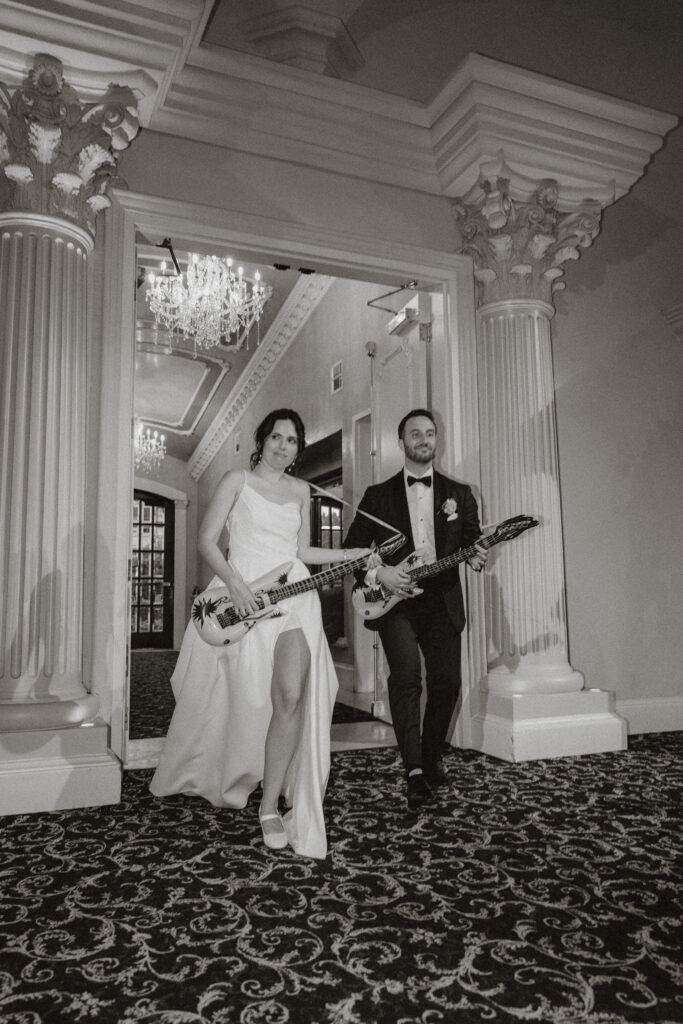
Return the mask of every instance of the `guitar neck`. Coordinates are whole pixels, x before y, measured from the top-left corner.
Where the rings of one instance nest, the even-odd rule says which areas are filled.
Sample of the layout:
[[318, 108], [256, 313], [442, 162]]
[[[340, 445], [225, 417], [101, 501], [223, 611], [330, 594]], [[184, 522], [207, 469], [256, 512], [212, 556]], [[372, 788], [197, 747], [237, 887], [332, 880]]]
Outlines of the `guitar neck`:
[[488, 549], [498, 542], [494, 537], [486, 537], [482, 536], [473, 544], [469, 546], [430, 564], [418, 566], [408, 570], [411, 579], [417, 580], [434, 576], [469, 559], [475, 555], [477, 545]]
[[367, 561], [368, 555], [354, 560], [337, 563], [334, 567], [301, 580], [289, 583], [279, 588], [269, 591], [268, 596], [271, 603], [276, 603], [286, 598], [321, 588], [326, 585], [335, 581], [363, 566]]

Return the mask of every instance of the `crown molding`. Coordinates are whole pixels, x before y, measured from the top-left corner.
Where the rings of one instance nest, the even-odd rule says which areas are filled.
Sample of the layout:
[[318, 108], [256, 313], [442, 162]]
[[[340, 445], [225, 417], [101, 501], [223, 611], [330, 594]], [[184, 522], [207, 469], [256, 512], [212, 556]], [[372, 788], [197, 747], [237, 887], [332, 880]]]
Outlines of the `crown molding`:
[[188, 472], [195, 481], [199, 479], [221, 449], [239, 420], [267, 380], [303, 326], [333, 283], [334, 278], [322, 275], [300, 277], [268, 332], [193, 454], [188, 463]]
[[203, 45], [176, 77], [163, 106], [150, 125], [155, 130], [237, 150], [430, 193], [440, 192], [424, 105], [256, 56]]
[[202, 46], [180, 72], [152, 126], [157, 130], [273, 158], [409, 189], [474, 201], [479, 193], [482, 166], [499, 160], [501, 151], [512, 174], [511, 195], [522, 198], [544, 178], [558, 182], [561, 210], [579, 210], [588, 198], [606, 207], [628, 192], [643, 174], [649, 161], [678, 122], [675, 116], [568, 84], [475, 54], [469, 54], [432, 103], [425, 105], [246, 54]]
[[286, 7], [262, 11], [239, 22], [240, 35], [259, 50], [262, 56], [294, 66], [314, 70], [321, 74], [328, 70], [337, 76], [343, 68], [355, 68], [363, 65], [363, 59], [341, 17], [300, 4], [290, 4]]
[[603, 208], [626, 194], [644, 172], [653, 154], [662, 146], [665, 135], [679, 123], [677, 117], [585, 89], [472, 53], [466, 58], [427, 110], [442, 193], [476, 202], [481, 193], [480, 176], [483, 165], [499, 163], [502, 152], [511, 174], [511, 196], [524, 200], [542, 178], [553, 179], [559, 186], [561, 208], [567, 212], [580, 209], [586, 199], [598, 200]]

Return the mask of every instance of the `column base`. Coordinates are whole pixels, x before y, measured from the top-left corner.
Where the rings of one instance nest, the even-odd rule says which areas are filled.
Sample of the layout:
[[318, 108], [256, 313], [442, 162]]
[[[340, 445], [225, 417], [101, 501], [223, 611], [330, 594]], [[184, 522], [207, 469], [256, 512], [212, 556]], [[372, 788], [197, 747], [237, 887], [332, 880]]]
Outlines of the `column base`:
[[91, 723], [73, 727], [52, 730], [42, 729], [20, 732], [0, 732], [0, 815], [35, 813], [120, 803], [122, 767], [119, 761], [108, 748], [108, 726], [100, 718]]
[[69, 727], [74, 727], [94, 720], [99, 709], [100, 699], [98, 695], [83, 692], [82, 696], [67, 698], [58, 697], [24, 700], [0, 700], [0, 735], [15, 731], [19, 733], [42, 730], [51, 731]]
[[490, 693], [502, 696], [569, 693], [583, 690], [584, 684], [583, 676], [570, 665], [568, 661], [560, 659], [555, 655], [524, 655], [513, 665], [502, 664], [490, 667], [487, 677], [487, 688]]
[[472, 720], [472, 747], [502, 760], [514, 762], [625, 750], [627, 746], [627, 722], [616, 713], [614, 693], [592, 689], [573, 693], [502, 696], [483, 691], [481, 695], [481, 710]]

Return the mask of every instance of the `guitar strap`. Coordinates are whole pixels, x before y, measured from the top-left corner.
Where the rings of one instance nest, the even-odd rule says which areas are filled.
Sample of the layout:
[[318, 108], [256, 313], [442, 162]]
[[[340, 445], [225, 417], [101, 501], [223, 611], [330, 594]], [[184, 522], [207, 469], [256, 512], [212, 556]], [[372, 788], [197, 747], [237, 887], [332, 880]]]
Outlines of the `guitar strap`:
[[[391, 535], [384, 543], [391, 543], [398, 540], [404, 541], [408, 538], [393, 526], [359, 508], [358, 508], [355, 513], [362, 515], [390, 531]], [[353, 510], [353, 506], [349, 502], [309, 481], [306, 481], [309, 485], [315, 491], [343, 504]], [[380, 550], [383, 545], [379, 545]]]

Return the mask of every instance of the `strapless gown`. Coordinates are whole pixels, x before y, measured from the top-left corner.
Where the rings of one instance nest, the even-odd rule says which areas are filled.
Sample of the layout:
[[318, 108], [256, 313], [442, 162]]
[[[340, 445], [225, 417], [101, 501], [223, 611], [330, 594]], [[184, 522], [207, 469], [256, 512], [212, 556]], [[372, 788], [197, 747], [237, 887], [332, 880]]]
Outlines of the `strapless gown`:
[[[300, 716], [300, 736], [285, 781], [284, 796], [291, 809], [283, 818], [291, 847], [301, 855], [324, 859], [327, 851], [323, 804], [330, 766], [330, 726], [338, 683], [322, 624], [320, 601], [316, 590], [283, 600], [278, 606], [284, 614], [258, 622], [240, 641], [227, 647], [212, 647], [202, 640], [192, 623], [188, 624], [171, 681], [176, 703], [157, 769], [149, 786], [155, 796], [165, 796], [179, 793], [204, 797], [217, 807], [242, 808], [263, 777], [265, 740], [272, 711], [270, 693], [275, 644], [281, 631], [301, 627], [312, 655]], [[231, 560], [246, 581], [252, 581], [285, 562], [293, 562], [288, 579], [293, 582], [311, 575], [296, 555], [301, 512], [297, 503], [277, 504], [265, 499], [246, 479], [228, 518]], [[224, 586], [216, 576], [208, 587]]]

